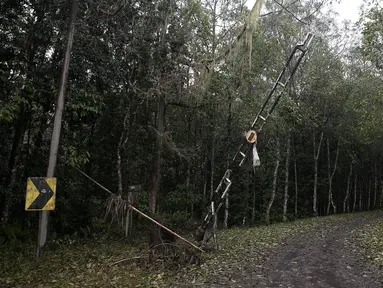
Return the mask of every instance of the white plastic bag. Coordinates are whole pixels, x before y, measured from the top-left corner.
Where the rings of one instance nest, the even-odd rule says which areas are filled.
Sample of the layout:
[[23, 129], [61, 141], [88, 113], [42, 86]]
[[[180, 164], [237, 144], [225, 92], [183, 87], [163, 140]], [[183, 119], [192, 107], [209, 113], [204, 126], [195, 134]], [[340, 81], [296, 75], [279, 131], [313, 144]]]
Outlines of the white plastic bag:
[[252, 150], [253, 158], [253, 167], [260, 166], [260, 160], [259, 156], [257, 152], [256, 146], [254, 143], [253, 148], [253, 152]]

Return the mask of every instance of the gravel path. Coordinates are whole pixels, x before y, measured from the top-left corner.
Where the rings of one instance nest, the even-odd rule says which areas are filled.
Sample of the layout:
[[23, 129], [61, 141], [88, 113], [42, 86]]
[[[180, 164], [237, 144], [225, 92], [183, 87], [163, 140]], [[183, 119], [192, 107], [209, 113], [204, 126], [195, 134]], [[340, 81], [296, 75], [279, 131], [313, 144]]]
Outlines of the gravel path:
[[317, 228], [303, 231], [281, 243], [269, 253], [261, 264], [244, 259], [241, 269], [237, 270], [226, 269], [218, 266], [216, 270], [221, 270], [220, 274], [226, 277], [215, 277], [207, 283], [197, 285], [187, 284], [178, 284], [171, 287], [257, 287], [261, 288], [268, 287], [294, 287], [301, 288], [310, 287], [327, 288], [331, 287], [346, 288], [383, 287], [383, 274], [380, 268], [369, 263], [358, 244], [357, 238], [362, 229], [372, 224], [375, 220], [383, 218], [383, 212], [378, 212], [367, 214], [357, 214], [351, 217], [342, 217]]
[[359, 216], [351, 218], [338, 220], [328, 227], [300, 235], [300, 237], [292, 240], [288, 243], [277, 248], [258, 275], [258, 279], [254, 283], [253, 287], [337, 287], [342, 288], [383, 287], [382, 279], [380, 274], [379, 268], [367, 262], [365, 258], [357, 244], [356, 238], [361, 229], [376, 219], [377, 215]]

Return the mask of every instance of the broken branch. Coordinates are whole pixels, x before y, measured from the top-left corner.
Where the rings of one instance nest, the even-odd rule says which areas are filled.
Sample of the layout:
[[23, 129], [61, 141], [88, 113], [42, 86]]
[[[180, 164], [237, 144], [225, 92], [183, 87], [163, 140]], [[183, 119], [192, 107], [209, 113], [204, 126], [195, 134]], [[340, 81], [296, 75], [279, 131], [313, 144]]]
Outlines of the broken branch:
[[[127, 201], [126, 201], [130, 209], [131, 209], [150, 221], [178, 238], [182, 241], [201, 252], [205, 252], [203, 250], [191, 242], [181, 236], [168, 228], [149, 216], [136, 208]], [[112, 195], [116, 196], [114, 197], [120, 197], [102, 185], [92, 178], [82, 171], [80, 169], [76, 168], [80, 173], [97, 185], [105, 191]]]

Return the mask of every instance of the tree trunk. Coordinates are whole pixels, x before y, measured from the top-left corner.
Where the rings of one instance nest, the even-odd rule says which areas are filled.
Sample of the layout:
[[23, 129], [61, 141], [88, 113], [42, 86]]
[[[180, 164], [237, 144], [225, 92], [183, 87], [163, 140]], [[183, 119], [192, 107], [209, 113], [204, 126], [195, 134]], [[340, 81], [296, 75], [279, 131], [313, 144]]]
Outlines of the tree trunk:
[[371, 208], [371, 179], [369, 182], [367, 197], [367, 204], [366, 202], [367, 206], [367, 210], [370, 210]]
[[320, 135], [320, 139], [317, 150], [316, 147], [316, 139], [315, 134], [314, 132], [313, 141], [314, 139], [313, 144], [314, 151], [313, 155], [314, 161], [314, 179], [313, 198], [313, 214], [314, 216], [318, 216], [317, 205], [317, 192], [318, 172], [318, 161], [321, 148], [321, 144], [323, 139], [323, 130]]
[[187, 190], [189, 195], [189, 199], [191, 199], [190, 210], [190, 219], [193, 219], [194, 207], [193, 195], [192, 195], [190, 187], [191, 169], [190, 159], [189, 161], [188, 159], [187, 166], [186, 183], [185, 182], [186, 188]]
[[[232, 114], [232, 104], [231, 93], [229, 93], [228, 102], [228, 109], [227, 128], [227, 138], [226, 143], [230, 143], [231, 130]], [[223, 227], [226, 228], [228, 227], [229, 207], [229, 190], [225, 197], [225, 211], [224, 218]], [[227, 168], [229, 168], [230, 159], [229, 150], [228, 148], [227, 150], [226, 160], [227, 164]]]
[[[123, 122], [123, 126], [117, 148], [116, 157], [117, 155], [117, 161], [116, 166], [118, 178], [118, 186], [117, 195], [121, 197], [123, 192], [122, 170], [121, 164], [122, 160], [121, 153], [123, 151], [128, 139], [128, 129], [127, 124], [129, 116], [129, 111], [128, 111], [125, 116]], [[130, 234], [130, 230], [131, 232], [132, 228], [130, 224], [132, 221], [131, 213], [132, 211], [128, 208], [126, 213], [125, 222], [125, 235], [126, 239]], [[127, 193], [128, 193], [127, 198], [130, 202], [131, 195], [131, 191], [128, 190]]]
[[355, 212], [356, 207], [357, 195], [357, 175], [355, 175], [354, 184], [354, 190], [353, 205], [352, 212]]
[[211, 160], [210, 181], [210, 200], [213, 199], [214, 191], [214, 169], [215, 163], [214, 165], [215, 159], [215, 153], [214, 140], [212, 140]]
[[329, 185], [328, 196], [327, 215], [331, 214], [330, 213], [330, 204], [333, 208], [334, 214], [336, 214], [336, 206], [333, 200], [332, 191], [332, 181], [336, 171], [338, 158], [339, 154], [339, 146], [340, 140], [338, 140], [335, 161], [332, 173], [331, 170], [331, 158], [330, 151], [329, 138], [326, 139], [327, 145], [327, 150], [328, 170], [328, 177]]
[[[161, 174], [162, 151], [163, 147], [163, 137], [165, 130], [165, 100], [162, 94], [159, 98], [158, 106], [157, 121], [157, 129], [154, 156], [152, 170], [151, 182], [149, 188], [149, 211], [153, 216], [157, 211], [157, 197], [159, 189]], [[154, 246], [161, 241], [160, 236], [158, 229], [155, 225], [151, 225], [149, 236], [149, 248]]]
[[376, 208], [377, 194], [377, 174], [376, 167], [375, 165], [375, 169], [374, 184], [374, 193], [373, 208], [374, 209]]
[[379, 202], [379, 207], [382, 208], [383, 200], [383, 181], [381, 181], [381, 190]]
[[285, 179], [284, 194], [283, 213], [283, 221], [287, 221], [287, 210], [288, 202], [289, 194], [288, 196], [289, 176], [289, 172], [290, 158], [290, 154], [291, 138], [289, 134], [287, 144], [286, 158], [285, 169]]
[[362, 192], [362, 187], [361, 187], [359, 195], [359, 211], [362, 211], [363, 209], [362, 199], [362, 195], [363, 191]]
[[204, 183], [203, 184], [203, 193], [202, 197], [201, 206], [202, 216], [205, 216], [206, 203], [206, 199], [208, 191], [208, 154], [206, 150], [205, 153], [205, 162], [203, 174]]
[[161, 173], [162, 150], [163, 148], [163, 138], [165, 127], [165, 100], [163, 96], [160, 96], [158, 104], [157, 123], [157, 130], [156, 137], [155, 150], [153, 162], [151, 182], [149, 190], [149, 209], [150, 213], [155, 214], [156, 210], [157, 200], [157, 196], [159, 188]]
[[252, 193], [252, 206], [251, 223], [253, 224], [255, 223], [256, 207], [256, 187], [255, 183], [256, 181], [255, 177], [253, 177], [254, 181], [254, 185]]
[[298, 212], [298, 187], [297, 164], [297, 160], [295, 144], [294, 145], [294, 171], [295, 193], [295, 203], [294, 208], [295, 218], [297, 218]]
[[116, 165], [118, 177], [118, 191], [117, 195], [122, 197], [123, 187], [122, 178], [121, 159], [121, 153], [123, 150], [126, 144], [128, 139], [127, 122], [129, 118], [129, 112], [127, 112], [124, 118], [123, 123], [123, 129], [120, 136], [119, 142], [117, 148], [117, 161]]
[[280, 158], [280, 147], [279, 138], [277, 138], [277, 142], [276, 161], [275, 168], [273, 177], [273, 181], [271, 194], [269, 202], [266, 210], [265, 219], [266, 224], [270, 224], [270, 214], [271, 208], [274, 202], [276, 194], [277, 184], [278, 172], [280, 161], [279, 156]]
[[348, 202], [350, 190], [350, 183], [352, 175], [352, 164], [350, 164], [350, 170], [347, 181], [347, 188], [345, 197], [343, 201], [343, 210], [344, 214], [345, 212], [349, 212], [349, 206], [347, 202]]

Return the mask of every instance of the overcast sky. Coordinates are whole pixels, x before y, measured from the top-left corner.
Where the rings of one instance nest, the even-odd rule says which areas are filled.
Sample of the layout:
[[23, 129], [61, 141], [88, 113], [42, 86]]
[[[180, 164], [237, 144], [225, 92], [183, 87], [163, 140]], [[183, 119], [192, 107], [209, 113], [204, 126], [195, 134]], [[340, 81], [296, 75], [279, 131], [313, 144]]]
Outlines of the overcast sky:
[[[357, 21], [359, 16], [359, 9], [362, 4], [365, 0], [340, 0], [340, 3], [334, 3], [332, 4], [333, 10], [339, 13], [339, 22], [341, 22], [344, 20], [350, 20], [353, 22]], [[247, 6], [251, 8], [256, 0], [247, 0]], [[338, 1], [334, 1], [332, 2], [336, 2]]]
[[333, 8], [338, 14], [339, 12], [339, 17], [341, 21], [346, 20], [352, 20], [350, 21], [355, 22], [358, 20], [359, 16], [360, 7], [364, 1], [365, 0], [343, 0], [338, 4], [339, 3], [335, 3], [333, 4]]

